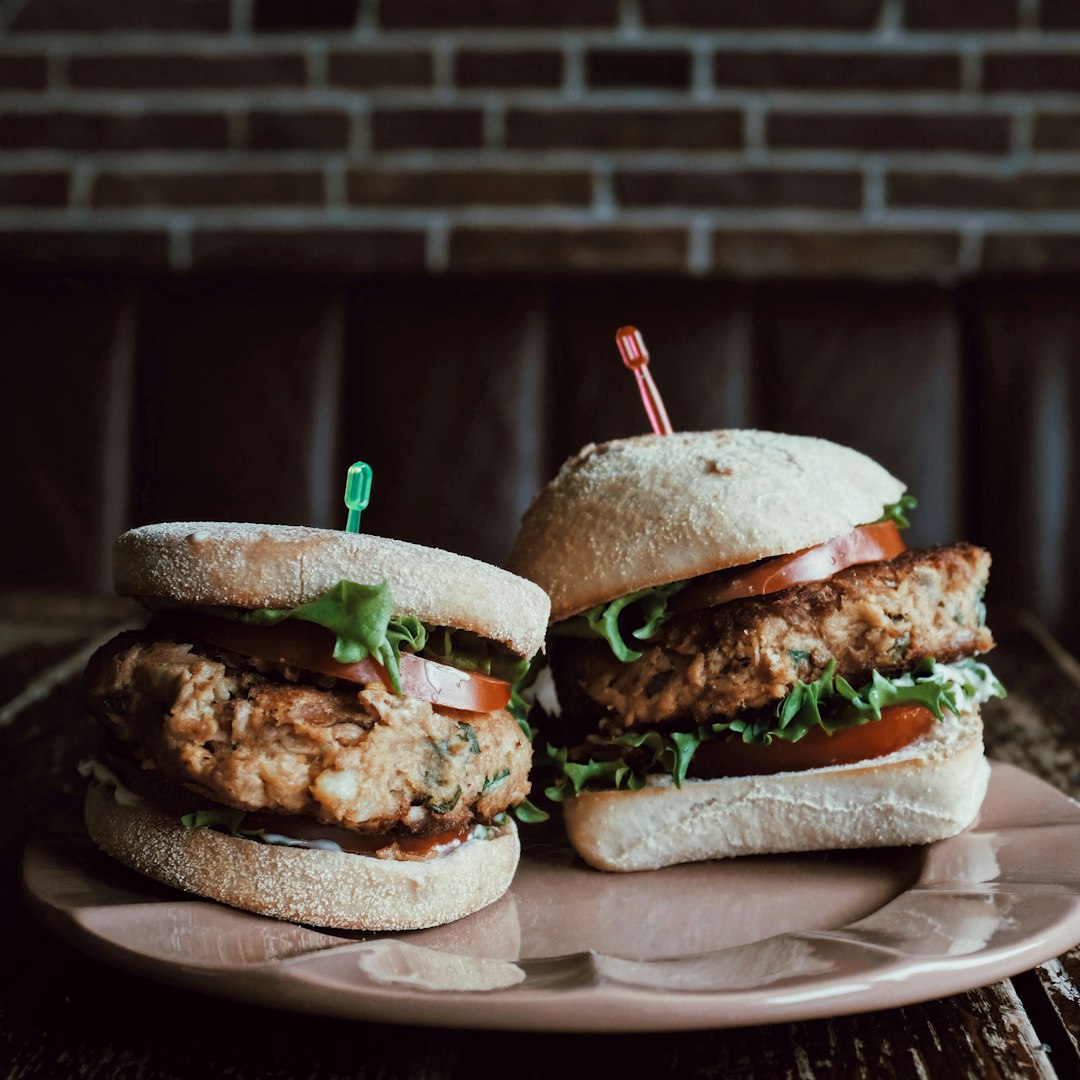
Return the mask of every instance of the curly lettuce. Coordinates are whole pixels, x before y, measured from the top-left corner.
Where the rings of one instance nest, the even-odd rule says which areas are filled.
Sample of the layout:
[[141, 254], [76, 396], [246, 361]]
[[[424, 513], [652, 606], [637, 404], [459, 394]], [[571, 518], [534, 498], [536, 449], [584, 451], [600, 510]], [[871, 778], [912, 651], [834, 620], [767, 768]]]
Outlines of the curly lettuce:
[[427, 658], [451, 665], [461, 670], [488, 675], [515, 685], [526, 675], [530, 666], [530, 661], [515, 654], [499, 644], [470, 631], [443, 627], [429, 629], [426, 646], [422, 654]]
[[241, 827], [246, 816], [246, 811], [220, 807], [215, 808], [201, 809], [182, 815], [180, 820], [185, 829], [208, 828], [235, 836], [259, 840], [265, 830], [246, 830]]
[[588, 736], [589, 759], [585, 761], [571, 760], [571, 749], [549, 745], [537, 755], [536, 766], [551, 772], [553, 781], [545, 788], [545, 796], [557, 803], [585, 791], [608, 788], [637, 790], [644, 786], [649, 775], [667, 775], [680, 787], [698, 747], [704, 742], [737, 734], [743, 742], [767, 745], [777, 738], [795, 743], [816, 726], [830, 733], [881, 719], [882, 710], [892, 705], [915, 704], [927, 707], [938, 720], [994, 696], [1005, 697], [1004, 688], [986, 664], [968, 659], [947, 666], [928, 659], [907, 674], [889, 680], [875, 671], [870, 682], [856, 691], [847, 680], [835, 674], [836, 662], [832, 660], [821, 676], [810, 683], [799, 682], [775, 707], [701, 725], [687, 731], [662, 731], [655, 729], [608, 738]]
[[595, 606], [580, 614], [551, 627], [550, 632], [553, 636], [603, 639], [607, 642], [615, 656], [621, 661], [630, 662], [640, 659], [642, 654], [631, 647], [626, 640], [627, 636], [641, 642], [651, 639], [670, 616], [667, 607], [669, 599], [687, 585], [685, 580], [646, 588]]
[[231, 617], [247, 625], [264, 626], [275, 625], [287, 619], [296, 619], [321, 626], [335, 634], [334, 659], [340, 663], [355, 664], [371, 657], [385, 668], [395, 694], [401, 695], [400, 668], [400, 651], [419, 652], [426, 645], [428, 630], [420, 620], [412, 616], [393, 617], [393, 601], [389, 585], [386, 581], [376, 585], [364, 585], [343, 579], [315, 600], [287, 609], [262, 609], [234, 612]]
[[548, 821], [550, 816], [547, 812], [536, 806], [529, 799], [525, 799], [511, 808], [516, 819], [523, 824], [538, 824]]
[[261, 626], [274, 625], [288, 619], [297, 619], [321, 626], [335, 634], [333, 658], [340, 663], [358, 663], [370, 657], [382, 665], [396, 694], [401, 695], [400, 658], [402, 652], [411, 653], [467, 671], [491, 675], [513, 684], [525, 674], [529, 663], [500, 644], [465, 630], [429, 626], [414, 616], [393, 616], [393, 598], [387, 581], [371, 586], [343, 580], [313, 601], [286, 609], [219, 609], [214, 613], [248, 625]]
[[895, 523], [900, 530], [910, 527], [910, 521], [906, 515], [909, 510], [915, 509], [918, 505], [917, 497], [905, 494], [898, 501], [885, 506], [879, 522], [891, 521]]

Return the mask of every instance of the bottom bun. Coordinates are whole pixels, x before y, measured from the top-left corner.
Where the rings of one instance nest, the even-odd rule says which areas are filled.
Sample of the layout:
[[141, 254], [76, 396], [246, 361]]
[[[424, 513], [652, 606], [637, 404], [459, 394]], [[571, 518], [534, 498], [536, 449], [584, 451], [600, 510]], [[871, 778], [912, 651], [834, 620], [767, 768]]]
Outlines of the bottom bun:
[[514, 875], [521, 851], [515, 824], [509, 820], [493, 838], [469, 841], [447, 855], [422, 861], [396, 861], [349, 853], [265, 844], [205, 828], [188, 829], [174, 816], [154, 807], [121, 805], [107, 786], [92, 786], [87, 793], [84, 813], [91, 838], [106, 853], [134, 869], [168, 885], [248, 911], [315, 926], [371, 930], [421, 929], [451, 922], [486, 907], [504, 894]]
[[681, 863], [743, 855], [923, 844], [959, 833], [975, 819], [985, 795], [990, 769], [983, 754], [982, 721], [977, 708], [937, 723], [931, 732], [892, 754], [861, 763], [770, 775], [687, 781], [678, 789], [669, 777], [652, 779], [643, 789], [584, 793], [563, 804], [567, 833], [574, 848], [594, 868], [615, 871], [648, 870]]

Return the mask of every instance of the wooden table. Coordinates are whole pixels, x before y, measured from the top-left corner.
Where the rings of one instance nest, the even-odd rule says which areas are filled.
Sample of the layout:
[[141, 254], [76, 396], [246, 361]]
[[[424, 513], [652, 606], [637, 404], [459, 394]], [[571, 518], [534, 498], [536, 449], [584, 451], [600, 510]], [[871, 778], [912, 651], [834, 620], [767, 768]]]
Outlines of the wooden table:
[[[73, 769], [90, 736], [78, 692], [78, 673], [95, 643], [138, 614], [123, 602], [101, 598], [27, 593], [0, 597], [0, 924], [4, 949], [0, 973], [0, 1076], [11, 1078], [209, 1078], [446, 1078], [496, 1072], [526, 1078], [600, 1070], [604, 1076], [667, 1075], [702, 1077], [1080, 1077], [1080, 948], [1010, 980], [955, 996], [905, 1008], [822, 1021], [663, 1035], [571, 1036], [448, 1031], [335, 1021], [261, 1009], [164, 987], [106, 967], [56, 940], [29, 918], [20, 895], [18, 862], [23, 840], [60, 816], [77, 815], [81, 784]], [[1075, 797], [1080, 793], [1080, 665], [1029, 618], [994, 621], [1000, 645], [992, 662], [1011, 695], [985, 708], [987, 751], [1041, 777]]]

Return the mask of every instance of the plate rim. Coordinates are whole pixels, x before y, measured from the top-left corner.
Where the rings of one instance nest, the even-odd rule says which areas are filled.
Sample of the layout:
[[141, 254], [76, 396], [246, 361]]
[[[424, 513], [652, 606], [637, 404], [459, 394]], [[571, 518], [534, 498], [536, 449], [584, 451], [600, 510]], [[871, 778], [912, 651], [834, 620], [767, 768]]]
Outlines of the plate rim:
[[[350, 1020], [460, 1029], [574, 1033], [657, 1032], [739, 1027], [820, 1019], [898, 1007], [961, 993], [1019, 974], [1057, 956], [1080, 942], [1080, 883], [1061, 883], [1066, 908], [1036, 933], [1025, 933], [1018, 942], [988, 947], [958, 956], [893, 954], [892, 958], [868, 967], [863, 985], [851, 985], [851, 972], [796, 976], [779, 990], [773, 985], [738, 991], [680, 989], [598, 981], [577, 988], [521, 986], [485, 991], [436, 991], [359, 981], [349, 993], [336, 984], [305, 979], [304, 967], [325, 950], [341, 955], [375, 947], [386, 935], [372, 941], [336, 940], [341, 943], [240, 969], [223, 965], [192, 965], [146, 954], [103, 935], [80, 918], [80, 909], [56, 904], [36, 886], [34, 858], [57, 834], [47, 834], [27, 842], [22, 861], [22, 890], [30, 909], [45, 926], [79, 950], [120, 969], [167, 984], [261, 1006]], [[1018, 779], [1023, 793], [1035, 792], [1046, 802], [1058, 799], [1074, 816], [1061, 824], [1080, 830], [1080, 804], [1042, 779], [1011, 764], [991, 760], [991, 786]], [[788, 937], [829, 940], [868, 917], [874, 917], [920, 886], [921, 876], [871, 915], [829, 930], [790, 931], [762, 941]], [[909, 971], [934, 965], [932, 991], [919, 991]], [[176, 902], [213, 905], [212, 901], [193, 896]], [[565, 995], [583, 1007], [566, 1010]], [[1045, 893], [1045, 887], [1031, 885], [1031, 892]], [[1011, 828], [1002, 822], [993, 831]]]

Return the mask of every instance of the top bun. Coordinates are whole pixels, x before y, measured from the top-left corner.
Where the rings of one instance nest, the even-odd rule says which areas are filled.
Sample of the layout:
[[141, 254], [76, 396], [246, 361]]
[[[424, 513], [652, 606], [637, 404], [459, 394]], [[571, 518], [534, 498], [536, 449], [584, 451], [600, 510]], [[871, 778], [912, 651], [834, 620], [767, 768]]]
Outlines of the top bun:
[[723, 430], [640, 436], [584, 447], [535, 498], [525, 515], [508, 567], [542, 586], [551, 597], [553, 621], [559, 621], [596, 605], [635, 591], [787, 553], [823, 542], [879, 518], [885, 505], [897, 501], [906, 487], [864, 454], [822, 439], [749, 430]]
[[543, 644], [549, 607], [547, 596], [532, 583], [486, 563], [446, 551], [377, 536], [297, 526], [207, 522], [179, 522], [148, 525], [128, 531], [115, 542], [114, 577], [117, 592], [138, 597], [151, 606], [178, 604], [251, 608], [287, 608], [316, 599], [343, 579], [365, 584], [389, 583], [396, 615], [412, 615], [429, 624], [469, 630], [502, 643], [523, 657], [531, 657]]

